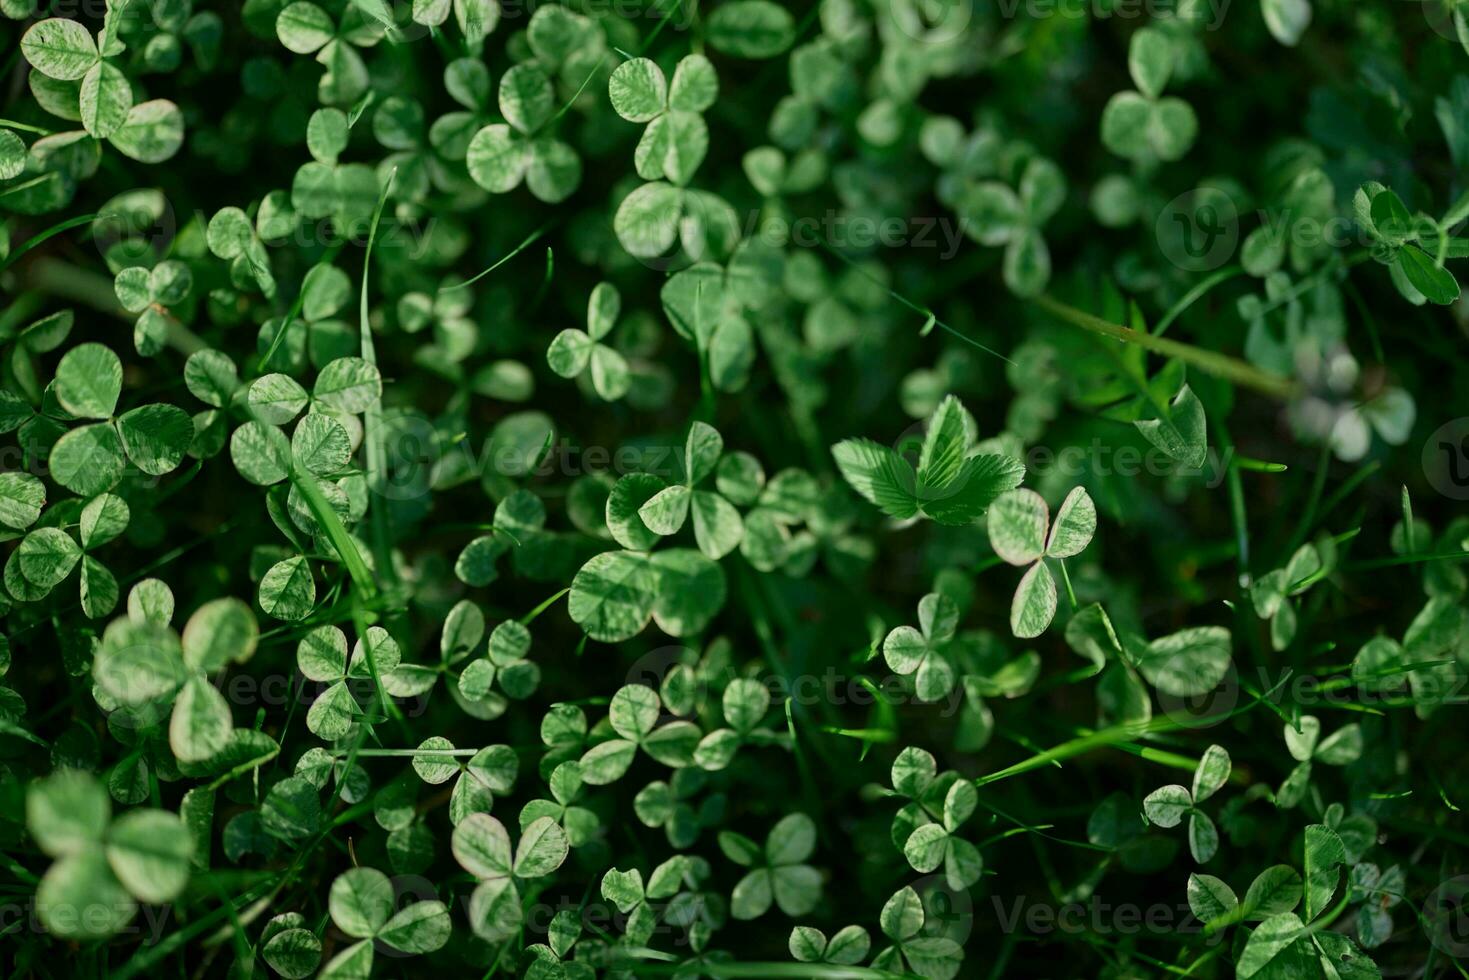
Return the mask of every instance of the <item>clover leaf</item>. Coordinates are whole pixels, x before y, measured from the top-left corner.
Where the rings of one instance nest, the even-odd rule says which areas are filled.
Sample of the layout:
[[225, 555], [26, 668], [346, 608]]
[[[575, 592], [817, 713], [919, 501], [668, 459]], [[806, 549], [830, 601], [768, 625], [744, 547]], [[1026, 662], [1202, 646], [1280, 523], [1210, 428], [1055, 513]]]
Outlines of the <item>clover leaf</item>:
[[547, 203], [558, 203], [573, 194], [581, 182], [582, 170], [580, 158], [570, 145], [545, 133], [555, 116], [554, 91], [550, 79], [535, 65], [515, 65], [502, 77], [499, 89], [499, 109], [506, 122], [486, 125], [475, 134], [467, 149], [466, 163], [470, 177], [485, 190], [498, 194], [507, 193], [524, 182], [535, 197]]
[[1059, 507], [1053, 524], [1044, 499], [1029, 489], [1010, 490], [996, 499], [990, 509], [988, 524], [989, 539], [996, 554], [1007, 563], [1028, 568], [1016, 590], [1011, 604], [1010, 623], [1012, 632], [1016, 637], [1029, 638], [1042, 634], [1055, 616], [1057, 603], [1055, 582], [1045, 562], [1045, 558], [1062, 559], [1076, 556], [1089, 544], [1096, 528], [1096, 507], [1084, 488], [1077, 487], [1070, 492]]
[[1190, 851], [1197, 863], [1207, 863], [1218, 850], [1218, 832], [1212, 819], [1197, 806], [1216, 793], [1228, 780], [1231, 768], [1230, 756], [1222, 746], [1212, 744], [1202, 757], [1195, 770], [1192, 789], [1178, 785], [1168, 785], [1152, 792], [1144, 800], [1143, 811], [1149, 821], [1165, 829], [1177, 826], [1185, 814], [1189, 817], [1188, 836]]
[[751, 868], [736, 885], [731, 897], [730, 910], [734, 918], [744, 920], [758, 918], [766, 913], [773, 902], [785, 914], [792, 917], [808, 914], [820, 899], [821, 877], [816, 869], [804, 863], [815, 850], [816, 829], [813, 821], [805, 814], [792, 813], [778, 821], [768, 834], [763, 848], [748, 838], [730, 831], [722, 832], [719, 837], [720, 848], [728, 859], [741, 866]]
[[26, 825], [41, 850], [55, 859], [38, 886], [37, 907], [41, 920], [53, 934], [81, 939], [104, 938], [124, 929], [135, 914], [139, 903], [166, 903], [178, 896], [189, 882], [193, 843], [176, 814], [157, 809], [133, 809], [113, 820], [108, 796], [92, 774], [63, 769], [30, 787], [25, 799]]
[[395, 899], [392, 882], [382, 871], [369, 867], [355, 867], [339, 875], [332, 883], [329, 895], [329, 910], [333, 922], [345, 935], [359, 940], [333, 957], [322, 969], [321, 977], [348, 977], [365, 975], [371, 971], [375, 946], [378, 942], [398, 953], [412, 955], [432, 952], [442, 947], [450, 938], [451, 924], [448, 908], [439, 900], [422, 900], [395, 911]]
[[514, 934], [521, 926], [523, 915], [517, 882], [532, 880], [551, 874], [564, 862], [569, 852], [569, 844], [565, 832], [549, 817], [538, 818], [525, 828], [513, 853], [510, 835], [499, 820], [485, 813], [473, 813], [454, 827], [451, 842], [455, 861], [479, 881], [470, 898], [468, 913], [471, 927], [477, 935], [488, 942], [496, 942]]
[[626, 393], [629, 385], [628, 367], [625, 359], [616, 349], [602, 342], [613, 329], [621, 309], [621, 297], [614, 285], [602, 282], [593, 289], [587, 312], [587, 331], [572, 328], [564, 329], [553, 339], [546, 352], [547, 363], [560, 377], [573, 378], [583, 374], [590, 365], [592, 385], [600, 397], [608, 401], [616, 401]]

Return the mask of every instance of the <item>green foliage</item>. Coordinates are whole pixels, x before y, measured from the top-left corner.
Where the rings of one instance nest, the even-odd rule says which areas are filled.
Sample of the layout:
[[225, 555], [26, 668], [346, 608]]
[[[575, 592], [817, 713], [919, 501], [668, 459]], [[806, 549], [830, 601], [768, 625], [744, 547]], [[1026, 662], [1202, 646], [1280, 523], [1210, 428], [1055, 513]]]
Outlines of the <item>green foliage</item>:
[[0, 0], [0, 545], [0, 921], [6, 977], [525, 977], [529, 979], [1037, 977], [1445, 978], [1458, 970], [1469, 779], [1456, 754], [1469, 672], [1469, 409], [1459, 264], [1469, 257], [1469, 12], [1460, 4], [983, 4], [942, 0], [537, 0], [115, 0], [79, 5]]

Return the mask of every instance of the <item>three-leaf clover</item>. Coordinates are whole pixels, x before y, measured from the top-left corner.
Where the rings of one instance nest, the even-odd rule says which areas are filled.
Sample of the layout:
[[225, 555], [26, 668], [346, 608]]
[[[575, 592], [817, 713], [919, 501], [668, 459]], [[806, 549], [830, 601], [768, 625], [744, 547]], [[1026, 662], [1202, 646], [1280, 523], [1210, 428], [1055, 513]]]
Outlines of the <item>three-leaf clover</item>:
[[722, 558], [739, 545], [744, 532], [743, 523], [737, 510], [719, 492], [696, 489], [697, 485], [713, 475], [723, 452], [723, 438], [717, 430], [703, 422], [694, 421], [686, 438], [683, 463], [685, 482], [659, 491], [639, 507], [638, 514], [648, 529], [663, 537], [679, 532], [692, 512], [695, 539], [702, 553], [714, 561]]
[[1176, 68], [1177, 41], [1166, 32], [1156, 27], [1145, 27], [1135, 31], [1129, 43], [1128, 66], [1136, 90], [1116, 93], [1108, 102], [1101, 116], [1101, 139], [1110, 151], [1131, 160], [1172, 162], [1180, 159], [1193, 144], [1198, 132], [1198, 120], [1191, 106], [1181, 98], [1161, 95]]
[[1232, 762], [1223, 746], [1211, 745], [1201, 758], [1195, 770], [1192, 789], [1176, 784], [1164, 786], [1150, 793], [1143, 801], [1143, 812], [1149, 821], [1163, 828], [1177, 827], [1186, 813], [1189, 818], [1188, 836], [1190, 851], [1197, 863], [1206, 863], [1216, 854], [1219, 841], [1217, 829], [1209, 816], [1197, 806], [1213, 795], [1228, 781]]
[[413, 758], [413, 770], [428, 785], [438, 785], [458, 776], [450, 800], [450, 821], [457, 826], [473, 814], [490, 812], [495, 796], [507, 794], [512, 790], [518, 774], [519, 762], [514, 750], [503, 744], [486, 746], [463, 763], [452, 742], [441, 736], [430, 736], [416, 748]]
[[1392, 936], [1393, 923], [1390, 911], [1405, 898], [1407, 886], [1402, 866], [1394, 865], [1384, 871], [1375, 863], [1363, 862], [1353, 865], [1348, 874], [1348, 886], [1352, 902], [1361, 902], [1357, 916], [1358, 939], [1365, 948], [1372, 949], [1380, 946]]
[[[117, 538], [128, 526], [131, 511], [123, 498], [103, 492], [82, 505], [79, 501], [70, 501], [49, 511], [48, 522], [64, 511], [74, 512], [80, 506], [76, 519], [79, 543], [60, 527], [46, 526], [29, 532], [9, 557], [4, 571], [7, 590], [16, 601], [27, 602], [42, 599], [70, 575], [73, 568], [80, 567], [79, 590], [83, 613], [94, 620], [110, 613], [119, 598], [118, 583], [108, 568], [90, 554], [91, 550]], [[8, 474], [0, 483], [0, 496], [6, 497], [5, 514], [0, 514], [0, 521], [9, 524], [35, 520], [44, 501], [44, 488], [36, 478], [23, 474]]]
[[[696, 808], [693, 798], [707, 786], [708, 778], [703, 768], [688, 767], [675, 771], [669, 781], [655, 780], [640, 790], [634, 800], [634, 812], [645, 826], [663, 828], [671, 846], [681, 849], [691, 847], [705, 828], [719, 825], [723, 821], [726, 799], [721, 793], [708, 796]], [[695, 762], [699, 765], [699, 756], [696, 749]]]
[[1052, 524], [1045, 500], [1036, 492], [1024, 488], [1012, 490], [1002, 495], [989, 507], [988, 536], [996, 554], [1012, 566], [1030, 566], [1022, 578], [1012, 599], [1010, 625], [1015, 636], [1025, 638], [1039, 636], [1051, 623], [1057, 608], [1056, 583], [1044, 559], [1063, 559], [1077, 555], [1089, 544], [1096, 528], [1096, 506], [1085, 489], [1077, 486], [1063, 500]]
[[188, 266], [176, 260], [164, 260], [150, 270], [137, 266], [122, 269], [115, 277], [114, 289], [119, 301], [128, 312], [138, 314], [134, 327], [134, 345], [140, 355], [150, 357], [162, 350], [167, 340], [170, 322], [177, 321], [170, 310], [186, 301], [192, 288], [192, 274]]
[[624, 872], [614, 868], [604, 874], [601, 884], [601, 895], [627, 918], [624, 927], [624, 941], [634, 945], [645, 945], [653, 934], [661, 917], [666, 921], [679, 919], [676, 901], [687, 887], [693, 887], [709, 874], [708, 863], [702, 859], [686, 855], [675, 855], [653, 869], [645, 884], [642, 873], [637, 867]]
[[532, 821], [523, 831], [513, 854], [510, 836], [500, 821], [486, 813], [474, 813], [459, 823], [452, 833], [451, 846], [456, 862], [480, 881], [470, 898], [468, 913], [471, 926], [476, 934], [487, 942], [498, 942], [516, 933], [524, 920], [517, 881], [544, 877], [559, 868], [569, 854], [569, 842], [563, 829], [549, 816]]
[[275, 23], [278, 39], [292, 53], [305, 55], [314, 54], [315, 60], [325, 68], [318, 82], [318, 97], [327, 105], [348, 106], [357, 101], [368, 89], [370, 82], [368, 70], [356, 48], [375, 46], [383, 37], [384, 25], [364, 12], [364, 6], [348, 4], [337, 21], [318, 5], [307, 0], [298, 0], [281, 9]]
[[983, 871], [983, 857], [976, 846], [957, 836], [958, 829], [973, 813], [978, 804], [978, 792], [973, 782], [952, 771], [939, 774], [933, 755], [913, 746], [905, 748], [893, 763], [891, 777], [895, 791], [910, 800], [893, 819], [892, 839], [915, 870], [927, 874], [943, 866], [947, 884], [957, 892], [978, 883]]
[[879, 952], [872, 962], [871, 968], [899, 972], [910, 971], [932, 980], [950, 980], [957, 975], [964, 957], [963, 947], [946, 936], [923, 935], [927, 914], [923, 902], [911, 885], [901, 889], [886, 902], [879, 916], [880, 927], [892, 944]]
[[422, 900], [395, 911], [395, 895], [393, 883], [385, 873], [370, 867], [354, 867], [338, 876], [331, 885], [328, 902], [331, 919], [339, 930], [358, 941], [348, 946], [326, 964], [319, 976], [336, 980], [367, 976], [371, 973], [375, 949], [379, 943], [396, 953], [412, 955], [432, 952], [444, 946], [451, 934], [452, 924], [447, 906], [437, 899]]
[[20, 51], [37, 71], [53, 81], [58, 103], [55, 108], [71, 119], [80, 120], [88, 136], [109, 141], [120, 153], [144, 163], [159, 163], [172, 157], [182, 145], [184, 133], [183, 115], [173, 102], [160, 99], [135, 104], [133, 89], [126, 75], [109, 60], [123, 54], [124, 47], [109, 22], [95, 40], [82, 24], [70, 19], [52, 18], [34, 23], [21, 38]]
[[640, 683], [622, 686], [613, 696], [609, 707], [608, 724], [617, 737], [594, 744], [581, 758], [582, 780], [591, 785], [606, 785], [620, 778], [627, 772], [640, 748], [657, 762], [675, 769], [693, 764], [693, 754], [701, 736], [698, 726], [689, 721], [674, 720], [660, 726], [658, 722], [662, 707], [658, 692]]
[[1297, 725], [1286, 724], [1283, 729], [1287, 750], [1297, 764], [1276, 792], [1276, 804], [1283, 809], [1293, 808], [1302, 801], [1309, 787], [1314, 762], [1334, 766], [1342, 766], [1355, 761], [1361, 756], [1364, 744], [1361, 728], [1355, 723], [1346, 725], [1324, 738], [1321, 737], [1321, 723], [1315, 716], [1301, 716]]
[[613, 329], [621, 309], [621, 297], [615, 286], [603, 281], [593, 289], [588, 306], [586, 331], [574, 328], [564, 329], [553, 339], [546, 352], [547, 363], [555, 373], [564, 378], [574, 378], [584, 373], [590, 365], [592, 385], [600, 397], [608, 401], [616, 401], [627, 392], [629, 383], [628, 365], [621, 353], [603, 341]]
[[1307, 543], [1298, 548], [1284, 568], [1274, 570], [1258, 578], [1250, 587], [1250, 597], [1256, 613], [1260, 618], [1269, 620], [1272, 648], [1279, 652], [1289, 646], [1295, 635], [1297, 624], [1296, 608], [1291, 599], [1302, 594], [1330, 571], [1315, 544]]
[[468, 146], [466, 160], [469, 174], [476, 184], [493, 193], [507, 193], [524, 182], [537, 199], [552, 204], [566, 200], [580, 185], [582, 172], [580, 158], [570, 145], [547, 134], [546, 130], [556, 117], [554, 89], [550, 80], [538, 66], [523, 64], [512, 67], [501, 79], [498, 97], [500, 111], [506, 122], [486, 125], [475, 134]]
[[753, 678], [736, 678], [729, 683], [722, 695], [722, 712], [729, 727], [716, 729], [703, 737], [695, 751], [693, 762], [702, 769], [713, 771], [727, 768], [742, 745], [751, 743], [768, 744], [780, 738], [774, 731], [759, 726], [769, 708], [771, 699], [767, 685]]
[[650, 259], [665, 253], [678, 239], [695, 259], [704, 258], [710, 244], [718, 244], [721, 251], [728, 251], [739, 237], [738, 218], [721, 197], [686, 187], [708, 151], [708, 130], [701, 114], [713, 104], [718, 94], [718, 79], [711, 62], [701, 54], [690, 54], [678, 62], [671, 85], [655, 62], [637, 57], [618, 66], [609, 79], [608, 90], [613, 109], [625, 120], [646, 125], [633, 159], [638, 175], [648, 182], [623, 197], [612, 223], [622, 247], [635, 258]]
[[309, 929], [306, 918], [300, 912], [289, 912], [271, 917], [263, 929], [257, 945], [263, 958], [273, 971], [290, 980], [303, 980], [315, 973], [322, 955], [322, 944], [316, 934]]
[[[475, 715], [485, 720], [491, 720], [504, 712], [509, 704], [505, 699], [523, 700], [535, 692], [540, 680], [540, 668], [527, 657], [531, 644], [530, 631], [518, 621], [510, 620], [497, 625], [491, 633], [486, 650], [486, 656], [472, 660], [463, 668], [457, 683], [458, 692], [463, 700], [477, 703], [481, 709]], [[493, 690], [497, 684], [500, 692]]]
[[35, 908], [47, 930], [59, 936], [78, 939], [104, 938], [121, 930], [136, 914], [138, 903], [159, 904], [172, 901], [183, 891], [190, 877], [194, 840], [176, 814], [158, 809], [134, 809], [113, 820], [107, 793], [92, 775], [78, 770], [63, 769], [30, 785], [25, 798], [26, 827], [41, 850], [55, 860], [38, 885]]
[[944, 697], [954, 687], [956, 671], [949, 649], [955, 639], [960, 613], [957, 605], [950, 596], [939, 593], [928, 593], [918, 603], [919, 629], [904, 625], [895, 628], [888, 633], [882, 645], [884, 659], [891, 669], [903, 676], [913, 675], [917, 697], [923, 701], [936, 701]]
[[347, 149], [350, 127], [348, 115], [339, 108], [328, 107], [314, 111], [307, 125], [307, 147], [313, 159], [302, 163], [293, 177], [290, 198], [292, 207], [304, 218], [330, 218], [343, 229], [360, 227], [370, 221], [380, 190], [378, 173], [366, 164], [340, 162], [340, 155]]
[[747, 837], [731, 831], [721, 832], [718, 838], [720, 849], [732, 862], [750, 869], [736, 885], [731, 896], [730, 913], [735, 919], [750, 920], [765, 914], [773, 902], [789, 917], [808, 914], [820, 900], [821, 876], [816, 869], [804, 863], [815, 850], [816, 830], [814, 822], [803, 813], [792, 813], [778, 821], [768, 835], [763, 848]]
[[569, 846], [573, 848], [592, 842], [601, 826], [600, 818], [592, 811], [576, 804], [583, 787], [580, 763], [574, 760], [561, 763], [552, 772], [547, 782], [552, 799], [533, 799], [520, 810], [519, 821], [522, 831], [535, 821], [544, 817], [550, 818], [562, 827], [566, 834]]
[[110, 490], [122, 478], [128, 462], [149, 476], [161, 476], [178, 467], [193, 438], [193, 421], [187, 413], [172, 405], [157, 403], [144, 405], [114, 417], [122, 386], [122, 365], [116, 354], [101, 343], [86, 343], [70, 349], [59, 361], [52, 390], [58, 405], [70, 418], [95, 420], [68, 430], [52, 448], [49, 461], [52, 477], [65, 488], [86, 497]]
[[1051, 274], [1050, 253], [1041, 230], [1066, 200], [1066, 181], [1059, 167], [1047, 158], [1034, 157], [1020, 174], [1017, 192], [1001, 181], [989, 180], [970, 184], [957, 194], [954, 205], [965, 224], [966, 231], [985, 246], [1005, 246], [1002, 271], [1005, 283], [1015, 294], [1024, 297], [1037, 295], [1045, 289]]
[[313, 700], [306, 716], [307, 729], [325, 740], [334, 741], [345, 736], [361, 713], [361, 708], [350, 686], [353, 681], [372, 683], [374, 676], [385, 677], [398, 667], [401, 655], [398, 645], [382, 626], [369, 627], [353, 648], [349, 658], [346, 635], [336, 626], [321, 626], [306, 634], [299, 642], [297, 648], [297, 667], [307, 679], [329, 686]]

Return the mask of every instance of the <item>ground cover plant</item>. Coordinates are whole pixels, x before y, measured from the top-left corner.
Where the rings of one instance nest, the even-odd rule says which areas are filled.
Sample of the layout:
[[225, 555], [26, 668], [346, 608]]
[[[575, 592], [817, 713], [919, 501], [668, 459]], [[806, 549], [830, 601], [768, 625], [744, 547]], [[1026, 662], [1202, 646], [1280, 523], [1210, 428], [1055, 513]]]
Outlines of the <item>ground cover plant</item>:
[[1340, 1], [570, 0], [0, 0], [0, 974], [21, 977], [941, 978], [1019, 976], [1326, 978], [1467, 976], [1464, 706], [1469, 666], [1469, 362], [1459, 277], [1469, 252], [1469, 11], [1456, 0], [1367, 5]]

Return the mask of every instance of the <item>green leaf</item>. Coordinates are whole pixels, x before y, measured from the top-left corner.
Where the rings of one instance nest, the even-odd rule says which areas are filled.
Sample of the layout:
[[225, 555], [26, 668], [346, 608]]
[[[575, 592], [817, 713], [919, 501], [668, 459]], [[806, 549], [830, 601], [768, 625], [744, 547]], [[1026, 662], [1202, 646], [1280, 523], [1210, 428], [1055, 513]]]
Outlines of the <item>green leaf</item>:
[[620, 64], [612, 73], [609, 80], [609, 97], [614, 110], [628, 122], [643, 123], [650, 121], [664, 110], [667, 99], [667, 84], [663, 73], [654, 62], [646, 58], [634, 58]]
[[1300, 40], [1310, 23], [1312, 16], [1312, 0], [1262, 0], [1262, 9], [1267, 27], [1274, 38], [1282, 44], [1293, 48]]
[[315, 972], [322, 954], [321, 941], [306, 928], [296, 927], [281, 930], [272, 934], [262, 945], [261, 954], [271, 968], [288, 980], [304, 980]]
[[129, 893], [141, 901], [156, 904], [172, 901], [182, 892], [189, 879], [192, 839], [176, 814], [154, 809], [135, 809], [124, 814], [114, 821], [107, 834], [106, 852], [108, 864]]
[[1191, 797], [1196, 803], [1206, 800], [1225, 785], [1231, 772], [1231, 762], [1228, 752], [1218, 744], [1208, 747], [1195, 770]]
[[715, 103], [718, 93], [718, 78], [713, 64], [702, 54], [691, 54], [681, 59], [676, 67], [673, 80], [669, 90], [669, 107], [677, 110], [702, 113]]
[[1145, 97], [1152, 99], [1158, 98], [1166, 86], [1174, 67], [1174, 48], [1171, 38], [1160, 29], [1145, 27], [1135, 32], [1130, 39], [1128, 59], [1129, 69], [1135, 84]]
[[1203, 406], [1186, 383], [1171, 402], [1168, 417], [1149, 420], [1139, 420], [1134, 423], [1147, 440], [1171, 458], [1192, 469], [1202, 468], [1207, 456], [1207, 442], [1206, 421]]
[[467, 817], [454, 828], [451, 839], [452, 851], [456, 861], [467, 871], [481, 879], [509, 878], [512, 867], [511, 845], [508, 833], [498, 819], [487, 814], [475, 813]]
[[277, 563], [268, 570], [261, 580], [259, 590], [259, 599], [262, 609], [274, 618], [292, 621], [302, 619], [311, 611], [316, 599], [315, 583], [305, 558], [293, 557]]
[[122, 930], [136, 913], [136, 903], [114, 874], [101, 848], [82, 851], [62, 858], [47, 870], [36, 891], [36, 907], [41, 921], [49, 932], [62, 938], [91, 939], [104, 938]]
[[658, 181], [638, 187], [624, 198], [615, 215], [613, 223], [616, 235], [625, 250], [635, 258], [650, 259], [662, 255], [673, 245], [680, 232], [680, 222], [683, 216], [684, 192], [671, 184]]
[[1205, 874], [1191, 873], [1188, 880], [1187, 892], [1190, 909], [1197, 918], [1205, 924], [1233, 913], [1239, 907], [1239, 901], [1230, 887], [1219, 878]]
[[1169, 828], [1177, 826], [1181, 821], [1183, 816], [1192, 808], [1194, 802], [1187, 788], [1179, 785], [1168, 785], [1152, 792], [1143, 800], [1143, 810], [1149, 820], [1160, 827]]
[[930, 496], [921, 503], [922, 511], [937, 523], [952, 526], [967, 526], [974, 523], [999, 497], [1018, 486], [1025, 474], [1025, 466], [1020, 460], [1006, 454], [979, 454], [967, 458], [954, 481], [936, 495], [931, 488], [926, 491]]
[[324, 410], [344, 414], [356, 414], [364, 412], [381, 398], [382, 392], [382, 381], [377, 367], [358, 357], [344, 357], [333, 360], [322, 369], [313, 388], [312, 397]]
[[327, 44], [333, 37], [335, 29], [330, 17], [316, 4], [308, 2], [295, 2], [283, 7], [276, 20], [276, 32], [282, 44], [289, 50], [298, 54], [311, 54]]
[[918, 514], [918, 500], [915, 493], [916, 478], [911, 466], [893, 450], [867, 439], [850, 439], [832, 446], [832, 454], [844, 478], [859, 494], [891, 517], [903, 520]]
[[380, 928], [376, 935], [379, 940], [402, 952], [416, 954], [428, 953], [442, 948], [450, 938], [452, 923], [448, 909], [442, 902], [435, 900], [427, 900], [414, 903], [399, 911]]
[[1310, 975], [1309, 941], [1303, 938], [1304, 928], [1299, 918], [1290, 912], [1266, 919], [1250, 936], [1238, 961], [1237, 976], [1244, 980], [1259, 975], [1274, 977], [1298, 977]]
[[719, 6], [711, 13], [706, 24], [708, 43], [717, 50], [742, 58], [761, 59], [774, 57], [782, 53], [792, 45], [796, 35], [794, 18], [784, 8], [767, 0], [732, 0]]
[[23, 530], [35, 523], [45, 505], [46, 497], [45, 485], [40, 479], [29, 474], [11, 471], [0, 473], [0, 523], [12, 529]]
[[929, 419], [920, 455], [917, 476], [923, 494], [949, 487], [959, 475], [965, 459], [970, 438], [969, 428], [973, 423], [957, 398], [950, 396], [944, 399]]
[[184, 457], [194, 437], [194, 422], [186, 412], [172, 405], [150, 404], [128, 411], [117, 419], [117, 429], [128, 458], [137, 468], [150, 475], [159, 476], [176, 469]]
[[1077, 487], [1068, 494], [1058, 509], [1046, 543], [1046, 555], [1053, 558], [1068, 558], [1079, 554], [1090, 542], [1096, 529], [1096, 514], [1095, 505], [1085, 488]]
[[88, 133], [99, 139], [110, 137], [126, 123], [133, 101], [131, 86], [122, 72], [109, 63], [99, 61], [90, 68], [82, 79], [80, 89], [80, 109], [83, 123]]
[[224, 748], [232, 728], [230, 709], [222, 694], [207, 681], [201, 673], [189, 678], [180, 693], [174, 707], [169, 728], [169, 744], [176, 757], [183, 762], [198, 762], [214, 756]]
[[1335, 831], [1323, 825], [1310, 825], [1305, 829], [1303, 856], [1304, 899], [1303, 912], [1307, 923], [1313, 921], [1330, 903], [1336, 891], [1340, 876], [1340, 865], [1345, 862], [1345, 849], [1341, 839]]
[[51, 18], [34, 23], [21, 38], [20, 47], [27, 61], [46, 76], [62, 80], [80, 80], [98, 60], [99, 55], [92, 37], [83, 25], [73, 20]]
[[14, 553], [21, 572], [29, 583], [43, 590], [50, 590], [66, 578], [76, 565], [81, 555], [81, 550], [71, 536], [57, 528], [45, 527], [28, 533]]
[[122, 366], [116, 355], [106, 346], [96, 343], [87, 343], [71, 349], [63, 356], [56, 369], [55, 393], [58, 401], [72, 415], [81, 418], [105, 419], [111, 417], [120, 395], [122, 379]]
[[549, 120], [555, 109], [554, 94], [550, 81], [541, 70], [533, 65], [515, 65], [502, 78], [498, 95], [501, 114], [510, 125], [522, 133], [532, 133], [541, 128]]
[[1039, 560], [1046, 551], [1046, 540], [1049, 515], [1044, 499], [1038, 494], [1028, 489], [1009, 490], [997, 498], [991, 506], [988, 522], [988, 534], [991, 545], [998, 556], [1010, 564], [1020, 566]]
[[39, 847], [51, 857], [63, 857], [84, 851], [101, 842], [110, 818], [111, 806], [106, 792], [93, 775], [76, 770], [63, 769], [30, 785], [26, 795], [26, 826]]
[[1275, 865], [1267, 868], [1256, 877], [1247, 890], [1243, 904], [1248, 918], [1264, 919], [1293, 911], [1300, 901], [1303, 893], [1302, 877], [1291, 867], [1284, 865]]
[[1454, 275], [1435, 261], [1432, 257], [1414, 245], [1404, 245], [1396, 254], [1396, 262], [1408, 281], [1430, 302], [1440, 305], [1452, 304], [1458, 297], [1460, 290]]
[[371, 867], [355, 867], [341, 874], [332, 883], [329, 896], [329, 909], [332, 920], [344, 933], [355, 938], [374, 937], [392, 916], [394, 904], [393, 886], [387, 875]]
[[1232, 640], [1227, 628], [1215, 627], [1191, 627], [1151, 642], [1138, 661], [1137, 667], [1150, 684], [1170, 696], [1181, 698], [1197, 697], [1214, 689], [1224, 677], [1231, 665]]
[[542, 817], [525, 828], [515, 854], [513, 872], [517, 877], [530, 879], [544, 876], [559, 868], [569, 853], [569, 845], [564, 830], [550, 817]]
[[657, 596], [659, 577], [656, 568], [646, 555], [630, 551], [612, 551], [595, 556], [578, 571], [572, 582], [567, 611], [591, 638], [603, 642], [620, 642], [638, 634], [648, 624]]
[[182, 146], [184, 138], [184, 122], [182, 114], [177, 105], [169, 100], [157, 99], [132, 105], [123, 124], [108, 137], [113, 147], [130, 159], [147, 164], [163, 163], [173, 157]]
[[230, 453], [234, 466], [247, 481], [260, 486], [269, 486], [286, 479], [290, 472], [292, 460], [291, 442], [278, 428], [261, 422], [249, 421], [237, 428], [231, 438]]
[[1057, 606], [1057, 593], [1054, 579], [1044, 561], [1037, 561], [1022, 577], [1012, 600], [1010, 619], [1012, 633], [1019, 638], [1032, 638], [1044, 632], [1054, 617]]

